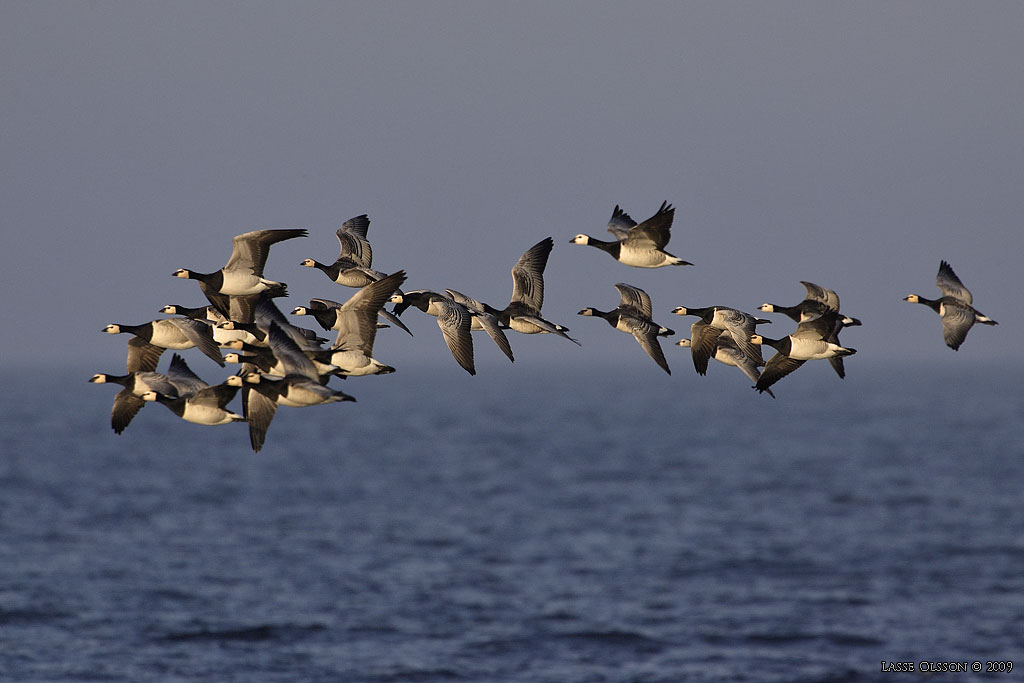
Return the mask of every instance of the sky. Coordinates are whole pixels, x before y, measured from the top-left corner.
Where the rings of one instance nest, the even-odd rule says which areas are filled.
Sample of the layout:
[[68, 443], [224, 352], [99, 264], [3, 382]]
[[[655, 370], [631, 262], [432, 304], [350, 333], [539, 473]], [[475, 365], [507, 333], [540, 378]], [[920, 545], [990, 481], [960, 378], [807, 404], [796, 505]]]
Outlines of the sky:
[[[726, 305], [753, 312], [763, 302], [794, 304], [803, 297], [802, 279], [833, 288], [863, 325], [842, 334], [862, 362], [896, 357], [945, 363], [1020, 362], [1020, 259], [1024, 251], [1024, 4], [1017, 2], [619, 2], [244, 2], [43, 2], [0, 2], [0, 201], [4, 240], [0, 366], [65, 363], [114, 372], [125, 360], [125, 341], [99, 332], [108, 322], [139, 323], [158, 318], [161, 305], [203, 305], [197, 284], [170, 276], [179, 267], [212, 272], [227, 262], [233, 235], [261, 228], [307, 228], [310, 236], [273, 246], [265, 274], [290, 285], [285, 312], [315, 296], [344, 301], [353, 292], [298, 264], [306, 256], [330, 263], [338, 255], [334, 231], [349, 217], [368, 212], [376, 269], [408, 272], [406, 288], [457, 289], [501, 308], [511, 292], [510, 268], [528, 247], [550, 235], [556, 243], [546, 271], [545, 317], [570, 327], [581, 348], [549, 335], [512, 336], [518, 364], [613, 365], [661, 374], [630, 338], [576, 312], [585, 307], [614, 308], [618, 281], [646, 289], [654, 300], [655, 320], [688, 337], [691, 319], [671, 315], [674, 306]], [[667, 200], [677, 207], [669, 251], [696, 265], [648, 270], [624, 267], [597, 249], [568, 244], [578, 232], [600, 237], [616, 203], [641, 221]], [[975, 326], [958, 354], [944, 347], [936, 314], [901, 301], [911, 291], [934, 298], [939, 259], [948, 260], [997, 328]], [[433, 320], [412, 309], [403, 316], [417, 336], [386, 329], [378, 337], [378, 359], [393, 365], [452, 363]], [[508, 361], [483, 337], [476, 350], [480, 374]], [[781, 337], [793, 328], [787, 317], [774, 318], [765, 334]], [[670, 364], [686, 369], [689, 352], [669, 346]]]

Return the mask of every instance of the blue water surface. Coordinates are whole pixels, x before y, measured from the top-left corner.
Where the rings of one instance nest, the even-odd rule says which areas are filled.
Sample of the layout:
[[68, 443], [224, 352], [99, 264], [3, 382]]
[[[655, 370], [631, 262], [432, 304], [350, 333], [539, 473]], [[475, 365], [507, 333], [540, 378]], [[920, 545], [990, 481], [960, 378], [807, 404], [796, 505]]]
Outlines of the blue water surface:
[[0, 433], [0, 676], [11, 681], [807, 681], [921, 680], [920, 674], [881, 673], [882, 661], [957, 662], [1016, 660], [1013, 675], [938, 674], [928, 680], [1008, 680], [1024, 670], [1024, 404], [1020, 387], [1024, 372], [963, 363], [850, 365], [846, 381], [811, 363], [776, 386], [778, 399], [758, 395], [735, 369], [715, 365], [703, 379], [679, 361], [671, 378], [652, 365], [647, 372], [512, 366], [469, 377], [452, 364], [340, 383], [359, 402], [278, 411], [262, 452], [252, 453], [244, 423], [212, 428], [183, 423], [160, 405], [147, 405], [120, 437], [108, 427], [114, 389], [85, 382], [96, 368], [54, 370], [39, 376], [8, 367], [1, 379], [24, 396], [3, 406]]

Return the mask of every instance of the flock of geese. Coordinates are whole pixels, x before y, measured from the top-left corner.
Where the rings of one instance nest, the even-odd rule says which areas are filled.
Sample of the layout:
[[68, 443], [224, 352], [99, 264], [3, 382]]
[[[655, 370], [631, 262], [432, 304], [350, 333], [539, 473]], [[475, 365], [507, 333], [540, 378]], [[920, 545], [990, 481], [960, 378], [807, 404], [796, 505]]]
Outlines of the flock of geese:
[[[343, 303], [319, 297], [293, 309], [291, 315], [312, 317], [325, 333], [336, 332], [333, 342], [313, 330], [292, 324], [274, 302], [287, 294], [287, 285], [263, 275], [272, 244], [308, 235], [305, 229], [256, 230], [234, 237], [231, 256], [224, 267], [209, 274], [181, 268], [172, 275], [196, 281], [208, 304], [196, 307], [167, 305], [160, 312], [172, 316], [135, 325], [109, 324], [103, 332], [129, 335], [126, 374], [95, 373], [90, 382], [120, 384], [112, 409], [111, 427], [121, 434], [146, 402], [160, 402], [183, 420], [208, 426], [246, 421], [253, 451], [260, 451], [278, 406], [305, 407], [356, 399], [328, 385], [330, 378], [392, 373], [396, 369], [372, 357], [376, 330], [393, 326], [412, 334], [399, 317], [411, 306], [435, 318], [454, 360], [472, 376], [475, 371], [472, 331], [484, 331], [511, 362], [515, 359], [506, 331], [528, 334], [553, 334], [578, 345], [565, 326], [543, 319], [544, 271], [554, 243], [550, 236], [527, 249], [512, 268], [513, 289], [508, 305], [499, 309], [451, 289], [403, 291], [405, 271], [388, 274], [372, 268], [373, 252], [367, 236], [370, 220], [364, 213], [347, 221], [336, 232], [341, 250], [332, 264], [306, 258], [300, 265], [322, 271], [333, 283], [358, 290]], [[798, 324], [793, 332], [777, 340], [757, 333], [756, 326], [770, 321], [727, 306], [675, 307], [673, 314], [698, 318], [678, 346], [689, 347], [696, 372], [705, 376], [710, 359], [738, 368], [753, 382], [756, 390], [774, 397], [771, 387], [810, 360], [828, 360], [840, 378], [845, 377], [844, 358], [857, 352], [840, 344], [839, 333], [861, 322], [840, 312], [840, 299], [834, 291], [804, 280], [805, 297], [793, 307], [764, 303], [759, 312], [785, 315]], [[641, 268], [693, 265], [666, 251], [675, 209], [666, 202], [648, 219], [638, 224], [617, 205], [606, 227], [614, 239], [607, 241], [579, 233], [569, 243], [599, 248], [623, 265]], [[603, 318], [615, 329], [631, 335], [660, 368], [671, 373], [659, 340], [676, 332], [654, 321], [650, 295], [636, 287], [618, 282], [619, 304], [612, 310], [584, 307], [578, 315]], [[973, 297], [945, 260], [940, 262], [936, 283], [943, 296], [935, 300], [911, 293], [904, 301], [930, 306], [940, 316], [945, 344], [957, 351], [973, 324], [998, 324], [973, 307]], [[156, 371], [163, 351], [196, 348], [219, 365], [240, 364], [239, 372], [212, 386], [193, 373], [180, 354], [174, 353], [164, 374]], [[241, 391], [241, 414], [227, 407]], [[762, 346], [772, 346], [776, 353], [765, 363]]]

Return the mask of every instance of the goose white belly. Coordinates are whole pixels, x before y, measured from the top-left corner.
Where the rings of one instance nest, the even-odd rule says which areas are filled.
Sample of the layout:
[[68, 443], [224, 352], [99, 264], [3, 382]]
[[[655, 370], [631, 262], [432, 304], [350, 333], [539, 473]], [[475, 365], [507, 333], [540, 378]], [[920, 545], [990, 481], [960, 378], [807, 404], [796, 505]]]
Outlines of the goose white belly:
[[615, 329], [628, 334], [633, 334], [633, 327], [630, 323], [629, 319], [623, 316], [619, 316], [618, 320], [616, 322]]
[[374, 359], [367, 356], [361, 351], [339, 351], [332, 354], [330, 359], [332, 364], [340, 369], [342, 374], [349, 376], [362, 376], [376, 374], [383, 365]]
[[202, 425], [213, 426], [225, 424], [232, 422], [234, 417], [241, 417], [227, 411], [220, 409], [215, 406], [187, 402], [182, 415], [182, 419], [189, 422]]
[[253, 345], [261, 346], [261, 342], [252, 334], [246, 330], [236, 329], [227, 329], [214, 326], [211, 329], [214, 341], [219, 345], [223, 345], [233, 341], [241, 341]]
[[[321, 404], [327, 402], [331, 393], [329, 389], [310, 381], [309, 385], [305, 382], [289, 384], [286, 391], [279, 394], [278, 403], [281, 405], [293, 407], [307, 407]], [[312, 388], [317, 386], [319, 389]]]
[[153, 345], [164, 349], [181, 350], [193, 348], [194, 344], [180, 329], [167, 320], [167, 324], [161, 324], [157, 323], [153, 325], [152, 338], [148, 341]]
[[265, 279], [248, 272], [226, 271], [222, 270], [223, 280], [219, 291], [221, 294], [241, 296], [256, 294], [266, 290], [280, 283]]
[[544, 333], [549, 332], [528, 319], [516, 316], [510, 318], [509, 323], [510, 329], [523, 334], [530, 334]]
[[344, 286], [355, 288], [360, 288], [379, 280], [374, 278], [366, 269], [355, 267], [340, 270], [338, 276], [334, 279], [334, 283]]
[[667, 264], [666, 258], [662, 253], [649, 249], [635, 249], [622, 244], [620, 251], [618, 260], [625, 265], [636, 267], [649, 268], [656, 268]]
[[792, 358], [798, 360], [808, 360], [825, 359], [840, 355], [840, 352], [843, 347], [823, 340], [791, 338], [791, 349], [788, 355]]
[[721, 349], [716, 349], [713, 358], [717, 361], [728, 366], [740, 367], [740, 361], [736, 356], [735, 352], [732, 352]]

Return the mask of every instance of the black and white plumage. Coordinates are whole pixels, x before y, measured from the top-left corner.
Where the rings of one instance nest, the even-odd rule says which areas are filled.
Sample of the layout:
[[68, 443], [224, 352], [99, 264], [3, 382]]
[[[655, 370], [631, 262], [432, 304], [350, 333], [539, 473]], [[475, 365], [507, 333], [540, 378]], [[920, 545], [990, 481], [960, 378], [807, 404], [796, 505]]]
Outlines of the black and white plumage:
[[396, 304], [394, 308], [397, 315], [412, 306], [436, 318], [447, 346], [458, 364], [471, 375], [476, 375], [473, 345], [471, 336], [472, 314], [466, 306], [456, 302], [447, 295], [431, 290], [415, 290], [393, 295], [390, 300]]
[[118, 375], [107, 373], [96, 373], [88, 380], [93, 383], [111, 383], [120, 385], [122, 389], [115, 395], [111, 415], [111, 427], [116, 434], [121, 434], [127, 427], [145, 403], [140, 396], [149, 391], [157, 391], [166, 395], [177, 396], [177, 390], [169, 381], [166, 375], [151, 371], [149, 372], [134, 372], [123, 375]]
[[160, 312], [170, 315], [180, 315], [209, 325], [214, 340], [220, 348], [227, 348], [232, 343], [237, 341], [249, 344], [260, 344], [265, 337], [264, 333], [255, 329], [252, 323], [235, 323], [227, 318], [211, 305], [199, 307], [187, 307], [175, 304], [161, 307]]
[[656, 323], [651, 319], [652, 309], [651, 299], [647, 293], [640, 289], [623, 283], [619, 283], [615, 285], [620, 294], [620, 304], [615, 309], [604, 311], [591, 307], [583, 308], [578, 315], [600, 317], [607, 321], [612, 327], [633, 337], [647, 353], [668, 375], [671, 371], [657, 337], [672, 335], [674, 331]]
[[[225, 353], [224, 358], [227, 363], [242, 364], [244, 368], [238, 373], [243, 376], [249, 372], [257, 370], [264, 374], [283, 376], [288, 371], [269, 346], [256, 346], [239, 342], [233, 342], [228, 346], [233, 350]], [[318, 375], [318, 381], [322, 384], [326, 384], [332, 376], [345, 377], [340, 368], [332, 363], [333, 352], [328, 349], [318, 349], [314, 350], [304, 349], [303, 352], [313, 363]]]
[[244, 417], [227, 409], [227, 405], [234, 397], [238, 389], [226, 383], [222, 383], [204, 389], [194, 395], [182, 397], [169, 397], [154, 391], [149, 391], [142, 395], [143, 400], [160, 402], [183, 420], [197, 424], [209, 426], [216, 426], [236, 422], [246, 421]]
[[103, 331], [109, 334], [127, 333], [134, 336], [129, 341], [129, 348], [126, 366], [129, 373], [139, 371], [155, 371], [162, 353], [165, 349], [180, 350], [196, 348], [223, 368], [224, 363], [217, 343], [214, 339], [210, 324], [187, 318], [172, 318], [155, 320], [137, 325], [132, 325], [117, 323], [107, 325]]
[[328, 339], [318, 336], [315, 331], [291, 324], [277, 306], [269, 295], [261, 295], [260, 299], [253, 309], [253, 322], [246, 323], [230, 320], [217, 324], [220, 328], [230, 330], [241, 330], [247, 332], [252, 337], [242, 340], [247, 343], [268, 346], [269, 342], [267, 338], [271, 325], [276, 323], [302, 349], [308, 351], [318, 350]]
[[172, 273], [176, 277], [197, 280], [203, 293], [214, 307], [225, 317], [240, 322], [251, 322], [253, 318], [253, 308], [263, 294], [271, 296], [287, 296], [287, 284], [264, 278], [264, 271], [270, 248], [274, 244], [289, 239], [306, 236], [308, 231], [304, 229], [276, 229], [251, 231], [234, 237], [232, 254], [224, 267], [211, 273], [202, 273], [183, 268]]
[[336, 236], [339, 242], [339, 258], [349, 258], [361, 266], [368, 268], [372, 266], [373, 257], [372, 248], [368, 240], [368, 231], [370, 220], [367, 214], [362, 214], [345, 221], [336, 232]]
[[774, 339], [756, 335], [751, 336], [751, 342], [758, 345], [765, 344], [772, 346], [777, 352], [766, 364], [755, 386], [758, 391], [765, 391], [775, 383], [800, 367], [808, 360], [829, 359], [856, 354], [856, 349], [843, 347], [829, 340], [835, 335], [838, 313], [831, 311], [815, 319], [801, 322], [793, 333], [780, 339]]
[[[299, 265], [320, 270], [333, 282], [339, 285], [354, 288], [361, 288], [387, 277], [386, 273], [372, 268], [373, 251], [367, 237], [370, 220], [365, 213], [347, 220], [337, 231], [336, 235], [339, 242], [339, 255], [333, 264], [325, 264], [310, 258], [304, 259]], [[412, 335], [408, 327], [396, 316], [382, 307], [378, 315], [389, 323]]]
[[485, 331], [508, 358], [514, 363], [514, 355], [509, 342], [498, 320], [499, 311], [488, 305], [452, 289], [444, 289], [449, 298], [467, 308], [471, 315], [471, 331]]
[[339, 243], [339, 255], [333, 263], [325, 264], [310, 258], [304, 259], [299, 265], [320, 270], [335, 283], [343, 286], [359, 288], [379, 279], [386, 274], [372, 269], [372, 248], [367, 237], [370, 220], [366, 214], [362, 214], [346, 221], [335, 233]]
[[193, 374], [185, 362], [178, 354], [173, 354], [168, 371], [164, 374], [151, 371], [136, 371], [121, 375], [106, 373], [96, 373], [89, 379], [91, 383], [111, 383], [123, 387], [115, 396], [111, 414], [111, 427], [115, 433], [121, 434], [146, 402], [141, 398], [146, 392], [153, 391], [173, 398], [191, 395], [208, 385]]
[[952, 350], [958, 350], [965, 340], [968, 333], [975, 323], [994, 325], [999, 324], [973, 307], [973, 295], [962, 283], [948, 262], [941, 260], [935, 284], [944, 295], [938, 299], [929, 299], [916, 294], [911, 294], [903, 298], [908, 302], [926, 305], [940, 315], [944, 341]]
[[[729, 335], [720, 334], [717, 338], [713, 352], [711, 357], [722, 364], [739, 368], [755, 385], [761, 374], [760, 368], [755, 362], [740, 351]], [[675, 342], [677, 346], [692, 348], [692, 341], [686, 337]], [[774, 394], [769, 388], [765, 392], [774, 398]]]
[[291, 312], [296, 315], [312, 315], [324, 329], [337, 331], [337, 336], [330, 349], [330, 362], [338, 368], [338, 374], [349, 376], [394, 373], [394, 368], [373, 359], [373, 348], [377, 327], [377, 317], [383, 306], [406, 279], [405, 271], [398, 271], [360, 289], [343, 304], [326, 299], [311, 299], [309, 307], [298, 307]]
[[[832, 333], [825, 336], [825, 340], [840, 345], [838, 334], [844, 327], [861, 326], [861, 320], [840, 314], [840, 299], [835, 291], [807, 281], [800, 281], [806, 292], [805, 298], [795, 306], [782, 306], [770, 303], [764, 303], [758, 309], [764, 312], [785, 314], [797, 323], [813, 320], [831, 313], [839, 314], [831, 318], [834, 322]], [[846, 378], [843, 356], [835, 356], [829, 359], [829, 363], [840, 378]]]
[[325, 273], [332, 282], [342, 286], [358, 288], [377, 280], [383, 274], [379, 271], [361, 266], [351, 259], [347, 258], [342, 258], [330, 264], [323, 263], [311, 258], [307, 258], [299, 263], [305, 267], [315, 268]]
[[266, 433], [279, 405], [295, 407], [306, 407], [344, 401], [355, 401], [354, 397], [321, 384], [319, 375], [314, 364], [292, 338], [275, 322], [270, 325], [268, 340], [270, 348], [283, 365], [286, 372], [284, 376], [263, 375], [257, 372], [251, 372], [242, 377], [237, 375], [228, 378], [228, 382], [236, 388], [243, 387], [243, 409], [249, 425], [251, 447], [258, 452], [265, 442]]
[[195, 307], [188, 307], [177, 304], [170, 304], [162, 307], [158, 312], [170, 315], [178, 315], [202, 322], [206, 322], [214, 324], [227, 320], [227, 317], [214, 307], [210, 305]]
[[[821, 298], [811, 298], [811, 283], [801, 282], [807, 289], [808, 295], [795, 306], [786, 306], [770, 303], [764, 303], [757, 309], [763, 312], [784, 314], [798, 323], [803, 320], [819, 316], [830, 310], [838, 311], [838, 303], [834, 308], [830, 306]], [[816, 291], [823, 291], [823, 288], [819, 288], [815, 285]]]
[[544, 272], [553, 244], [553, 239], [549, 237], [542, 240], [526, 251], [512, 268], [513, 290], [510, 302], [506, 308], [498, 312], [497, 319], [502, 326], [520, 333], [527, 334], [549, 333], [558, 335], [578, 345], [578, 341], [567, 334], [568, 328], [546, 320], [540, 315], [544, 297]]
[[709, 361], [714, 352], [719, 335], [726, 334], [730, 336], [735, 346], [758, 367], [764, 364], [760, 348], [749, 340], [755, 332], [755, 325], [770, 323], [770, 321], [758, 318], [733, 308], [718, 306], [696, 308], [681, 306], [673, 309], [673, 313], [679, 315], [694, 315], [701, 319], [691, 325], [691, 354], [695, 369], [699, 375], [705, 375]]
[[674, 214], [674, 208], [665, 201], [653, 216], [639, 225], [617, 205], [607, 226], [609, 232], [615, 237], [615, 241], [604, 241], [585, 234], [578, 234], [569, 243], [592, 246], [604, 251], [624, 265], [645, 268], [655, 268], [672, 265], [693, 265], [663, 250], [669, 242]]
[[183, 420], [197, 424], [212, 426], [227, 424], [231, 422], [244, 421], [244, 417], [229, 410], [227, 406], [237, 393], [237, 387], [231, 385], [227, 382], [211, 386], [192, 372], [182, 358], [175, 353], [167, 374], [168, 379], [177, 391], [177, 395], [168, 395], [152, 387], [140, 395], [143, 401], [153, 401], [161, 403]]

